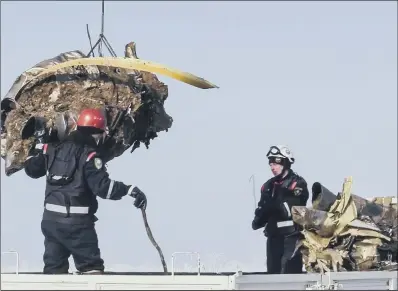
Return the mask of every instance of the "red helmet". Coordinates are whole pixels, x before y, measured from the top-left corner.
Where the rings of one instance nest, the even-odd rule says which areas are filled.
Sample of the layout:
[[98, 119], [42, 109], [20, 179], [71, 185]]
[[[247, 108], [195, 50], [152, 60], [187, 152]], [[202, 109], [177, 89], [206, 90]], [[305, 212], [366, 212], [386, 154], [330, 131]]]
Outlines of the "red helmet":
[[84, 109], [80, 114], [77, 122], [77, 126], [80, 127], [87, 127], [97, 129], [103, 131], [105, 131], [106, 127], [106, 118], [102, 110], [98, 109]]

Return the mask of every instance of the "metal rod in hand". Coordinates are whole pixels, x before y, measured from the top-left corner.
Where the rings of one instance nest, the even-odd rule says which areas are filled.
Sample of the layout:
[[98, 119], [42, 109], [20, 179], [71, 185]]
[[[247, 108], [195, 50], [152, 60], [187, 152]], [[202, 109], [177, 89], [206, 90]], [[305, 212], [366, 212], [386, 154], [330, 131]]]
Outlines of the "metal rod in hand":
[[146, 231], [149, 238], [152, 243], [157, 250], [159, 254], [163, 268], [165, 274], [166, 273], [168, 272], [166, 263], [161, 249], [155, 240], [152, 233], [147, 220], [146, 212], [142, 207], [141, 209], [143, 218]]
[[253, 189], [252, 188], [252, 193], [254, 201], [254, 209], [258, 208], [257, 207], [257, 201], [255, 191], [256, 191], [255, 186], [255, 178], [254, 174], [249, 178], [249, 182], [252, 181]]

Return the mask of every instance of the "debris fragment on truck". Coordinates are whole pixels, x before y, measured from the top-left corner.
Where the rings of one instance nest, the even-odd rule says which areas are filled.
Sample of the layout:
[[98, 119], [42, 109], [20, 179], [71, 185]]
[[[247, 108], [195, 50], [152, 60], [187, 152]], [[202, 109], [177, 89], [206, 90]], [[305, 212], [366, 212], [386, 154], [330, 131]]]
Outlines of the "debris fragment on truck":
[[167, 131], [172, 125], [173, 119], [165, 112], [164, 103], [168, 96], [168, 86], [161, 82], [154, 73], [162, 74], [202, 89], [217, 88], [217, 86], [197, 76], [155, 63], [138, 59], [135, 43], [131, 42], [125, 46], [125, 58], [111, 57], [89, 58], [79, 50], [62, 53], [55, 57], [37, 64], [20, 75], [1, 102], [1, 155], [5, 162], [5, 174], [9, 176], [22, 169], [29, 150], [38, 138], [37, 134], [41, 129], [42, 134], [41, 138], [45, 142], [61, 140], [74, 129], [79, 112], [86, 108], [102, 108], [106, 113], [109, 132], [107, 142], [100, 150], [107, 162], [119, 156], [132, 146], [131, 153], [143, 142], [147, 148], [160, 131]]
[[396, 201], [396, 197], [377, 198], [370, 201], [351, 193], [352, 178], [347, 178], [344, 184], [342, 192], [335, 195], [320, 183], [314, 183], [312, 189], [312, 208], [300, 206], [293, 206], [292, 211], [293, 220], [302, 227], [303, 239], [297, 243], [296, 251], [301, 251], [307, 272], [345, 271], [390, 270], [397, 268], [398, 224]]

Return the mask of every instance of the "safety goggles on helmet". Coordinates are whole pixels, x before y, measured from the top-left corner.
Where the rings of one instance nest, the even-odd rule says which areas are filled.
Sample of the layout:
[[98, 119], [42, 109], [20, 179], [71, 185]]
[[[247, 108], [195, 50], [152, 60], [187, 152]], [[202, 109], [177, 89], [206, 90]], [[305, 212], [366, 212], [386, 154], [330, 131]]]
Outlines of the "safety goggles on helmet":
[[294, 163], [294, 158], [291, 152], [288, 148], [288, 147], [282, 145], [280, 146], [271, 146], [267, 154], [267, 156], [270, 160], [271, 159], [279, 158], [288, 160], [290, 163]]
[[272, 146], [268, 152], [267, 155], [267, 157], [275, 156], [279, 156], [279, 157], [283, 158], [285, 157], [277, 146]]

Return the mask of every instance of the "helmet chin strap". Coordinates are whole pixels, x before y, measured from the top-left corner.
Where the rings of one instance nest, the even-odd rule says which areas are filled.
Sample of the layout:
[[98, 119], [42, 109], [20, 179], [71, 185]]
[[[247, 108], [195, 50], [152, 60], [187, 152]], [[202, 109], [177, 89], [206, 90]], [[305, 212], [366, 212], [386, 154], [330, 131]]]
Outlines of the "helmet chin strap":
[[102, 143], [104, 139], [104, 133], [100, 133], [102, 134], [94, 134], [92, 135], [97, 145], [101, 145], [99, 144]]

